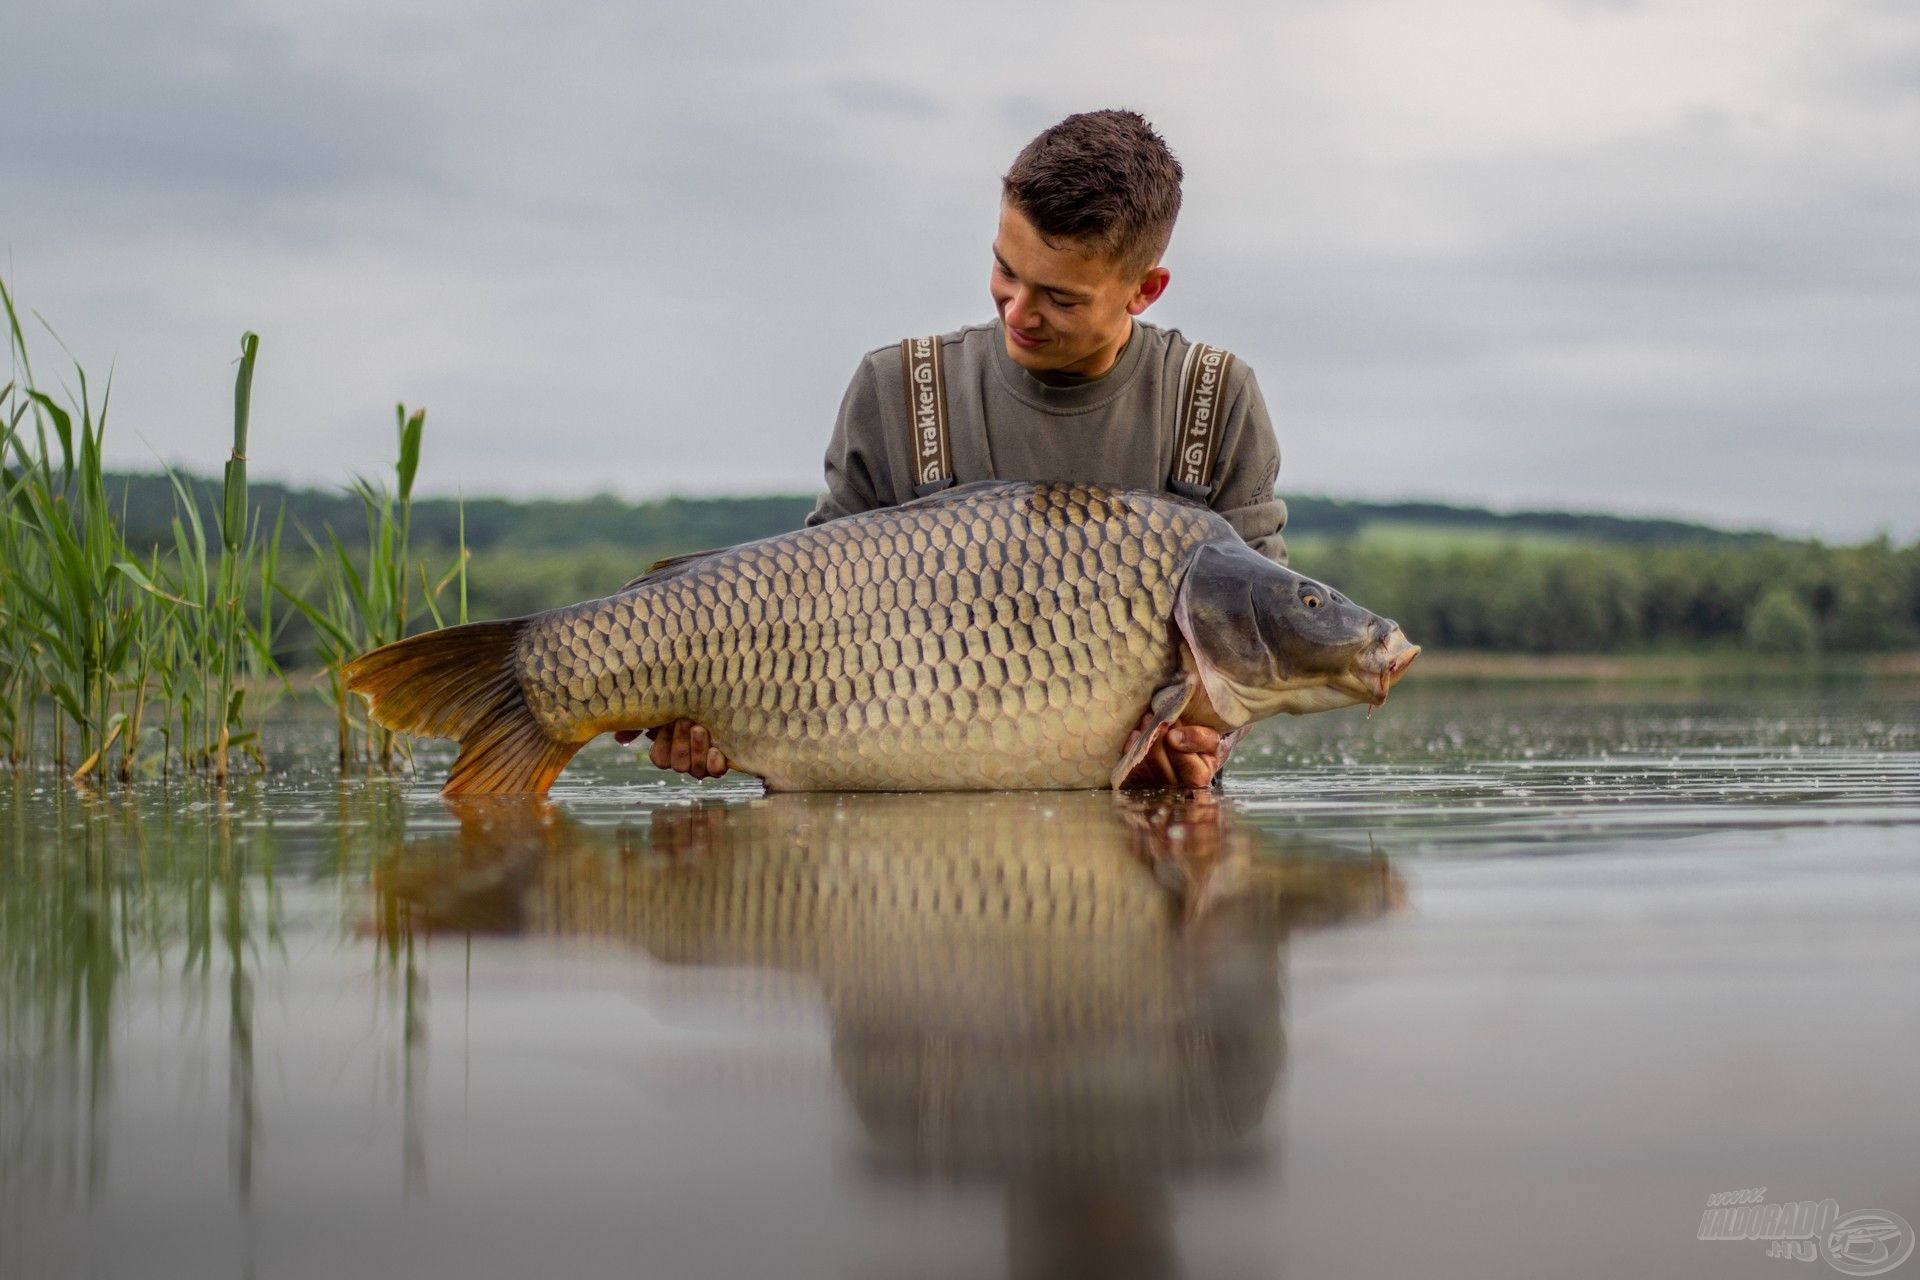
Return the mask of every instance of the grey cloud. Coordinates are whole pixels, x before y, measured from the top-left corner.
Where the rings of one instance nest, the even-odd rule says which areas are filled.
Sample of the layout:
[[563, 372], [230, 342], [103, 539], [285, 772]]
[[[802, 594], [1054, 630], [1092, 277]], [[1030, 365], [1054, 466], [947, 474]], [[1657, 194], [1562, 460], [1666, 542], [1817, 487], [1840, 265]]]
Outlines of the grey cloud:
[[[1855, 533], [1918, 530], [1909, 488], [1920, 463], [1911, 354], [1920, 324], [1920, 113], [1902, 86], [1920, 22], [1875, 0], [1821, 0], [1787, 14], [1741, 10], [1759, 55], [1703, 40], [1700, 70], [1743, 55], [1752, 74], [1676, 79], [1678, 105], [1616, 102], [1612, 84], [1590, 89], [1562, 126], [1485, 138], [1421, 119], [1419, 98], [1377, 107], [1397, 66], [1368, 63], [1375, 29], [1337, 24], [1396, 12], [1380, 5], [1271, 7], [1226, 18], [1230, 44], [1162, 39], [1135, 10], [1069, 6], [1056, 20], [1083, 33], [1082, 58], [1007, 43], [1016, 7], [948, 15], [932, 48], [924, 20], [888, 5], [530, 6], [511, 0], [226, 5], [30, 4], [5, 29], [11, 47], [46, 52], [0, 83], [0, 229], [36, 305], [92, 364], [114, 360], [123, 459], [163, 455], [216, 466], [231, 344], [242, 326], [264, 331], [258, 469], [325, 482], [383, 464], [395, 397], [430, 406], [428, 487], [523, 492], [809, 489], [845, 378], [864, 349], [989, 315], [984, 274], [1000, 171], [1031, 133], [1076, 108], [1133, 104], [1159, 123], [1189, 166], [1188, 212], [1174, 247], [1175, 290], [1149, 317], [1235, 349], [1256, 368], [1281, 430], [1287, 488], [1646, 510]], [[1576, 0], [1529, 7], [1514, 29], [1612, 41], [1709, 8], [1699, 1], [1633, 10]], [[1510, 34], [1488, 10], [1486, 49]]]
[[1780, 154], [1735, 141], [1696, 137], [1635, 138], [1592, 149], [1455, 168], [1439, 179], [1454, 202], [1473, 207], [1479, 234], [1475, 257], [1493, 273], [1526, 275], [1545, 283], [1557, 280], [1643, 281], [1700, 291], [1696, 299], [1728, 291], [1748, 295], [1785, 290], [1920, 288], [1920, 256], [1888, 249], [1920, 249], [1920, 229], [1911, 217], [1910, 195], [1879, 174], [1837, 175], [1817, 153]]
[[852, 78], [836, 81], [829, 90], [838, 102], [856, 112], [924, 119], [943, 115], [944, 108], [938, 99], [907, 84], [884, 79]]
[[430, 161], [437, 125], [405, 86], [357, 83], [304, 66], [288, 33], [258, 20], [241, 6], [78, 4], [8, 15], [10, 56], [0, 112], [0, 168], [12, 183], [57, 182], [95, 191], [214, 189], [246, 203], [279, 195], [331, 191], [358, 182], [419, 176]]
[[1646, 8], [1645, 0], [1555, 0], [1556, 6], [1574, 15], [1583, 17], [1596, 14], [1613, 15], [1633, 14], [1643, 12]]
[[[1433, 165], [1419, 181], [1473, 233], [1396, 256], [1361, 247], [1304, 255], [1279, 236], [1262, 252], [1190, 252], [1184, 305], [1199, 311], [1201, 331], [1244, 335], [1280, 424], [1290, 484], [1341, 489], [1363, 441], [1365, 483], [1378, 493], [1425, 493], [1433, 475], [1495, 504], [1566, 503], [1815, 529], [1826, 513], [1855, 512], [1850, 529], [1914, 530], [1911, 503], [1900, 495], [1920, 469], [1920, 374], [1902, 354], [1920, 332], [1920, 236], [1909, 201], [1880, 196], [1891, 181], [1878, 175], [1823, 181], [1824, 157], [1812, 152], [1766, 152], [1690, 122], [1671, 135]], [[1273, 280], [1272, 292], [1234, 287], [1236, 278]]]
[[999, 97], [993, 105], [995, 115], [1003, 125], [1027, 131], [1030, 135], [1037, 132], [1075, 110], [1087, 109], [1085, 104], [1073, 105], [1030, 94], [1017, 94]]

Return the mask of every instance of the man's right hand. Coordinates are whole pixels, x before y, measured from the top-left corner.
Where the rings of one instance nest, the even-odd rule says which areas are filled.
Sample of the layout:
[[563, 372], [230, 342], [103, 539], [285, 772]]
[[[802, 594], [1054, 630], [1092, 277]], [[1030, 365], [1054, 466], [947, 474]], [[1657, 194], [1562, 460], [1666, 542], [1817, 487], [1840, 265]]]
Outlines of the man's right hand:
[[[687, 774], [696, 779], [723, 776], [732, 766], [723, 752], [713, 744], [708, 729], [694, 721], [682, 718], [646, 731], [651, 741], [649, 760], [658, 768]], [[623, 730], [616, 733], [616, 742], [627, 743], [637, 737], [639, 731]]]
[[[1228, 744], [1216, 730], [1200, 725], [1175, 724], [1165, 732], [1123, 782], [1124, 789], [1180, 789], [1199, 790], [1209, 787], [1225, 760]], [[1132, 750], [1140, 734], [1153, 731], [1153, 715], [1150, 710], [1138, 723], [1124, 750]]]

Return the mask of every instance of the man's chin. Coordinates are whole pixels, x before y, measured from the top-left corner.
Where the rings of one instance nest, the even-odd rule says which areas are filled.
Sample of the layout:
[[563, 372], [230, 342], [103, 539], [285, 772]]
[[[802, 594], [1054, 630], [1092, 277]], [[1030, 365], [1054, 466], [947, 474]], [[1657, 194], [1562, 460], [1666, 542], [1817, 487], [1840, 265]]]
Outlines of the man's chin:
[[1052, 357], [1051, 348], [1052, 344], [1044, 342], [1036, 347], [1024, 347], [1016, 343], [1012, 336], [1008, 335], [1002, 338], [1008, 355], [1013, 362], [1029, 372], [1042, 373], [1056, 371], [1060, 362]]

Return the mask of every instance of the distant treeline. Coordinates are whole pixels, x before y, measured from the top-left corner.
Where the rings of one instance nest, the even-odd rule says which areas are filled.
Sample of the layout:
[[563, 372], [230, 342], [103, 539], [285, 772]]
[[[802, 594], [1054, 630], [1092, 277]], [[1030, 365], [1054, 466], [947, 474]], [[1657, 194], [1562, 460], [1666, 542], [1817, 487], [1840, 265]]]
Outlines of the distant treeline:
[[1920, 544], [1900, 549], [1882, 541], [1846, 548], [1772, 538], [1742, 542], [1612, 543], [1561, 547], [1434, 548], [1377, 547], [1356, 539], [1317, 544], [1305, 563], [1296, 556], [1296, 568], [1335, 584], [1353, 598], [1396, 618], [1414, 639], [1437, 647], [1542, 653], [1607, 652], [1666, 646], [1743, 645], [1762, 652], [1879, 651], [1920, 645]]
[[[1401, 622], [1414, 638], [1437, 647], [1531, 652], [1608, 652], [1660, 646], [1740, 645], [1773, 652], [1871, 651], [1920, 645], [1920, 544], [1903, 548], [1881, 541], [1846, 548], [1672, 521], [1560, 512], [1503, 513], [1431, 503], [1371, 503], [1298, 496], [1289, 500], [1296, 566]], [[638, 503], [598, 496], [574, 500], [467, 499], [463, 502], [472, 616], [511, 616], [608, 593], [661, 557], [779, 533], [800, 526], [813, 503], [809, 497], [674, 498]], [[287, 574], [297, 575], [305, 544], [298, 529], [322, 539], [330, 527], [349, 545], [363, 539], [363, 506], [354, 495], [254, 483], [252, 499], [268, 515], [285, 512]], [[124, 497], [129, 545], [166, 542], [174, 503], [164, 476], [121, 475], [110, 478], [109, 490]], [[422, 497], [412, 507], [414, 546], [440, 556], [459, 540], [462, 503]], [[1362, 536], [1369, 526], [1418, 526], [1432, 537], [1381, 539]], [[299, 649], [297, 629], [282, 648]]]
[[1643, 544], [1695, 541], [1750, 543], [1772, 540], [1772, 535], [1753, 531], [1730, 531], [1683, 521], [1602, 514], [1552, 511], [1494, 512], [1487, 509], [1429, 502], [1374, 503], [1312, 496], [1287, 497], [1291, 533], [1319, 538], [1352, 538], [1369, 524], [1388, 522], [1464, 531], [1492, 531], [1513, 535], [1545, 535], [1562, 539]]
[[[528, 550], [572, 549], [595, 543], [632, 550], [634, 558], [663, 556], [763, 537], [798, 527], [812, 507], [812, 498], [783, 496], [694, 499], [668, 498], [636, 504], [607, 494], [578, 499], [513, 500], [494, 497], [457, 499], [416, 496], [412, 506], [412, 534], [417, 544], [450, 549], [458, 542], [463, 508], [466, 546], [477, 553], [500, 547]], [[269, 518], [284, 512], [290, 541], [298, 543], [298, 528], [318, 535], [331, 526], [345, 541], [362, 530], [365, 512], [359, 497], [347, 490], [313, 490], [256, 480], [249, 489], [254, 502]], [[164, 475], [109, 474], [108, 489], [126, 505], [122, 525], [132, 546], [167, 542], [174, 506], [170, 480]], [[218, 493], [219, 481], [189, 476], [188, 481], [204, 495]]]
[[[810, 496], [671, 498], [635, 503], [605, 494], [581, 499], [513, 500], [487, 497], [464, 500], [467, 545], [477, 552], [505, 545], [520, 549], [569, 549], [599, 542], [653, 557], [758, 538], [798, 527], [814, 504]], [[1289, 496], [1290, 532], [1318, 538], [1352, 537], [1368, 525], [1387, 522], [1429, 527], [1636, 544], [1677, 542], [1750, 543], [1772, 541], [1770, 534], [1728, 531], [1679, 521], [1564, 512], [1497, 513], [1485, 509], [1428, 502], [1377, 503], [1309, 496]], [[290, 488], [270, 482], [254, 482], [251, 492], [268, 514], [283, 509], [288, 519], [310, 530], [355, 528], [363, 516], [359, 499], [348, 492]], [[162, 475], [123, 474], [108, 477], [115, 492], [125, 494], [128, 541], [165, 541], [173, 507], [169, 481]], [[414, 536], [437, 546], [455, 543], [462, 504], [453, 499], [420, 496], [413, 503]], [[217, 482], [199, 480], [202, 490], [217, 488]]]

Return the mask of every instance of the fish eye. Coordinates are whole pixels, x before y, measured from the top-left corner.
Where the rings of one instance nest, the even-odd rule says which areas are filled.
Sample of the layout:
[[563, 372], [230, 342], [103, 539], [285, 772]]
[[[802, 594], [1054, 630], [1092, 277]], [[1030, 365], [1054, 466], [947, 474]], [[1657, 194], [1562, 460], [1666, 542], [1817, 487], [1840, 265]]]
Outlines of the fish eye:
[[1322, 602], [1320, 594], [1315, 588], [1302, 586], [1300, 594], [1300, 598], [1307, 608], [1319, 608]]

